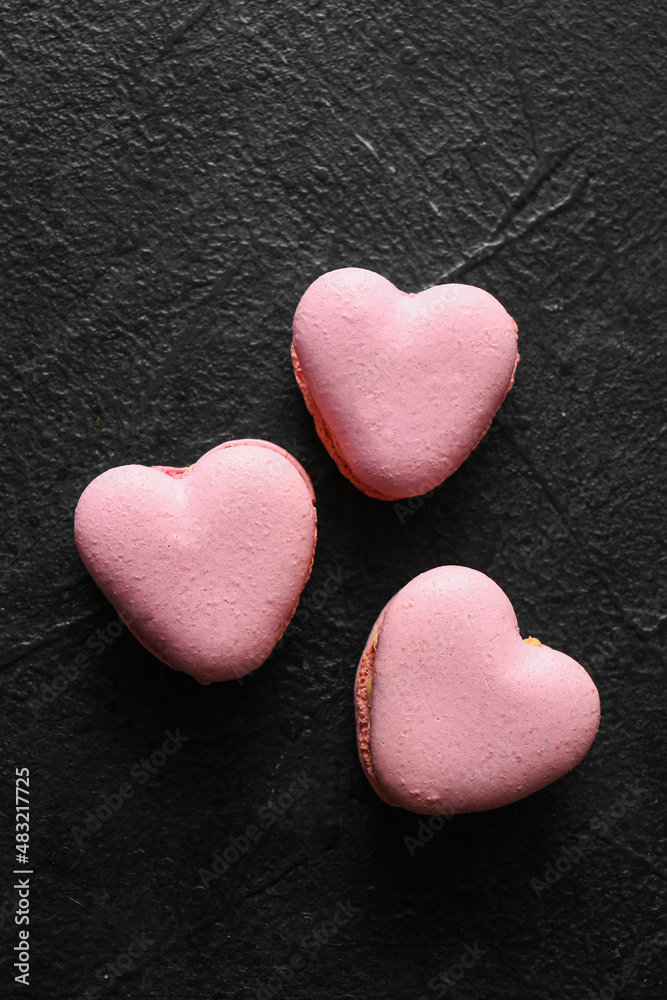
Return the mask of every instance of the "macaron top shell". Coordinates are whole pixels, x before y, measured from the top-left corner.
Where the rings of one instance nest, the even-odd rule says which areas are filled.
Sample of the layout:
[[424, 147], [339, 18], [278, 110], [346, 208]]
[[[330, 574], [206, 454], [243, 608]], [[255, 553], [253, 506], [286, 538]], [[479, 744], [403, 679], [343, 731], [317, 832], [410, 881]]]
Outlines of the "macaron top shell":
[[344, 474], [368, 494], [382, 499], [396, 499], [421, 494], [437, 486], [454, 471], [481, 440], [511, 386], [518, 358], [516, 324], [497, 300], [486, 291], [464, 284], [437, 285], [415, 295], [402, 292], [381, 275], [361, 268], [345, 268], [322, 275], [306, 291], [297, 308], [293, 325], [293, 358], [296, 373], [321, 437]]
[[75, 514], [75, 539], [84, 564], [127, 625], [148, 649], [175, 669], [185, 671], [203, 683], [239, 677], [260, 665], [268, 656], [291, 619], [312, 566], [316, 536], [316, 517], [312, 485], [301, 465], [280, 447], [264, 441], [240, 440], [219, 445], [186, 469], [132, 465], [111, 469], [94, 480], [83, 493]]
[[[587, 752], [598, 730], [600, 710], [597, 688], [585, 670], [573, 659], [546, 646], [523, 642], [510, 601], [499, 587], [486, 575], [461, 566], [438, 567], [415, 578], [389, 602], [374, 629], [361, 662], [357, 688], [357, 717], [360, 728], [360, 755], [369, 779], [385, 801], [418, 813], [437, 814], [479, 811], [505, 805], [534, 792], [571, 770]], [[372, 659], [369, 716], [363, 737], [363, 678], [368, 685], [369, 655]]]

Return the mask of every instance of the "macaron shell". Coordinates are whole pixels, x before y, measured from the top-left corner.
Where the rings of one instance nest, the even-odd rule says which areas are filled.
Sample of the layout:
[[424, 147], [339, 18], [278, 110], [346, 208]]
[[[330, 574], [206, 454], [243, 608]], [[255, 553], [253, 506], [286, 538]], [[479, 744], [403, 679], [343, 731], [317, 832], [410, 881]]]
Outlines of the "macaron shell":
[[304, 376], [296, 352], [294, 342], [292, 342], [291, 351], [292, 362], [296, 379], [303, 396], [307, 409], [313, 418], [318, 436], [341, 473], [360, 491], [376, 499], [387, 500], [396, 499], [374, 489], [363, 482], [353, 473], [346, 461], [334, 437], [330, 427], [326, 424], [315, 403]]
[[109, 470], [93, 481], [82, 494], [75, 515], [75, 540], [85, 566], [126, 623], [147, 648], [174, 669], [187, 672], [203, 683], [240, 677], [265, 661], [291, 619], [311, 570], [316, 539], [316, 517], [312, 484], [302, 467], [288, 453], [267, 441], [239, 440], [215, 447], [190, 468], [125, 466]]
[[598, 692], [586, 671], [575, 660], [549, 647], [529, 645], [521, 639], [514, 611], [504, 592], [485, 575], [462, 567], [441, 567], [416, 577], [389, 602], [385, 609], [374, 658], [370, 715], [370, 750], [374, 783], [387, 802], [423, 814], [471, 812], [502, 806], [539, 790], [571, 770], [585, 756], [598, 730], [600, 710]]
[[320, 436], [343, 472], [365, 492], [384, 499], [397, 499], [424, 493], [438, 485], [454, 471], [481, 440], [513, 382], [517, 359], [517, 326], [493, 295], [473, 286], [457, 284], [438, 285], [417, 294], [405, 294], [380, 275], [361, 268], [345, 268], [322, 275], [306, 291], [297, 308], [293, 326], [294, 367], [302, 389], [306, 384]]

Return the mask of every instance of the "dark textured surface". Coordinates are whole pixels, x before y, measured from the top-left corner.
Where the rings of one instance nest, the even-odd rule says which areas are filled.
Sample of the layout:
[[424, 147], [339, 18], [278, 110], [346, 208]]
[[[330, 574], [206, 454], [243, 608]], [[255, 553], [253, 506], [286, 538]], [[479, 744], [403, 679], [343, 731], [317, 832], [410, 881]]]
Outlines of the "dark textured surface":
[[[657, 998], [665, 995], [667, 947], [635, 951], [666, 928], [664, 655], [667, 615], [663, 500], [667, 451], [665, 400], [665, 53], [667, 18], [661, 0], [624, 5], [614, 0], [420, 2], [180, 2], [0, 2], [2, 365], [2, 743], [3, 896], [12, 887], [14, 766], [32, 770], [32, 987], [32, 997], [255, 998], [398, 998]], [[453, 820], [411, 855], [403, 838], [417, 836], [418, 818], [382, 805], [367, 785], [356, 760], [351, 687], [361, 645], [379, 609], [413, 574], [451, 561], [489, 572], [514, 601], [521, 628], [587, 664], [602, 694], [603, 724], [591, 754], [573, 774], [515, 807]], [[72, 537], [72, 510], [87, 481], [109, 466], [131, 462], [188, 464], [222, 439], [264, 436], [291, 450], [311, 473], [318, 496], [320, 537], [313, 575], [281, 649], [248, 681], [206, 688], [161, 666], [127, 634], [83, 570]], [[450, 481], [410, 513], [364, 497], [340, 476], [317, 439], [291, 372], [290, 320], [300, 294], [320, 272], [342, 265], [370, 266], [411, 291], [454, 276], [494, 292], [519, 323], [521, 359], [515, 387], [485, 441]], [[13, 996], [15, 925], [2, 917], [1, 993]], [[124, 783], [133, 793], [90, 837], [76, 831]], [[140, 765], [178, 728], [189, 740], [150, 776]], [[209, 882], [213, 856], [248, 837], [249, 849]], [[292, 979], [280, 989], [276, 971], [298, 954]], [[147, 938], [134, 959], [123, 959], [134, 935]]]

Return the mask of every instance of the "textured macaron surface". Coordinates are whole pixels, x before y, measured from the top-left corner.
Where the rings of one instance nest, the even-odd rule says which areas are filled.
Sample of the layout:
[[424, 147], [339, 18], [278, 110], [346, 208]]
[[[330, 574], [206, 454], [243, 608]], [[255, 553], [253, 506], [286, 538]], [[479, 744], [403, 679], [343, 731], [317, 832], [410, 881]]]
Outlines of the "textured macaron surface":
[[345, 268], [322, 275], [306, 291], [297, 307], [292, 328], [296, 375], [323, 441], [343, 472], [363, 491], [383, 499], [396, 499], [425, 493], [449, 477], [481, 440], [513, 382], [517, 359], [517, 325], [498, 301], [483, 289], [461, 284], [438, 285], [416, 294], [403, 293], [381, 275], [361, 268]]
[[462, 566], [437, 567], [413, 579], [385, 607], [376, 641], [370, 702], [370, 755], [362, 753], [362, 763], [374, 787], [388, 803], [419, 813], [436, 814], [473, 812], [505, 805], [537, 791], [571, 770], [585, 756], [598, 730], [600, 710], [597, 688], [583, 667], [566, 655], [548, 647], [529, 644], [521, 639], [514, 611], [507, 596], [488, 576]]
[[209, 451], [187, 470], [133, 465], [110, 469], [95, 479], [82, 494], [75, 515], [75, 541], [86, 568], [131, 630], [148, 649], [174, 669], [187, 672], [203, 683], [238, 677], [256, 668], [267, 658], [289, 622], [311, 570], [316, 538], [316, 518], [313, 488], [305, 471], [287, 452], [265, 441], [231, 441]]

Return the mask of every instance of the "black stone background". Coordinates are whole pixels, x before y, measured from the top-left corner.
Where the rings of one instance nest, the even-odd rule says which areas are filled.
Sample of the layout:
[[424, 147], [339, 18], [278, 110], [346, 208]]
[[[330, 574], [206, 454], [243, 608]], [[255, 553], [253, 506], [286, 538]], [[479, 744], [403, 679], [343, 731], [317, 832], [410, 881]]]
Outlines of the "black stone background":
[[[667, 928], [664, 723], [665, 556], [663, 500], [667, 435], [665, 407], [665, 6], [658, 0], [514, 0], [334, 2], [0, 0], [2, 365], [2, 697], [0, 806], [3, 810], [0, 972], [2, 996], [194, 998], [519, 998], [664, 997], [667, 946], [635, 959], [635, 949]], [[379, 609], [412, 575], [446, 562], [470, 565], [491, 575], [509, 593], [522, 629], [587, 664], [602, 694], [602, 729], [588, 757], [571, 775], [513, 807], [452, 819], [411, 855], [403, 838], [426, 834], [417, 817], [382, 804], [357, 765], [351, 685], [362, 644]], [[71, 534], [73, 509], [86, 483], [110, 466], [133, 462], [185, 465], [225, 438], [269, 438], [293, 452], [312, 475], [318, 498], [319, 538], [314, 570], [288, 634], [269, 662], [245, 682], [203, 687], [154, 660], [126, 631], [102, 648], [117, 618], [81, 566]], [[319, 443], [294, 380], [289, 357], [291, 316], [302, 292], [322, 271], [345, 265], [369, 266], [411, 291], [451, 279], [475, 283], [495, 294], [519, 323], [521, 359], [515, 386], [483, 444], [432, 497], [403, 510], [361, 495], [338, 472]], [[14, 766], [31, 768], [31, 987], [14, 987], [12, 902]], [[129, 775], [176, 728], [189, 740], [143, 784]], [[200, 870], [243, 838], [252, 824], [262, 836], [204, 890]], [[134, 793], [96, 832], [77, 841], [74, 831], [129, 779]], [[133, 934], [153, 943], [122, 972]], [[334, 936], [330, 922], [342, 903], [349, 915]], [[478, 956], [472, 969], [457, 965], [466, 945]], [[308, 787], [297, 797], [287, 791], [299, 774]], [[307, 934], [330, 934], [319, 948]]]

